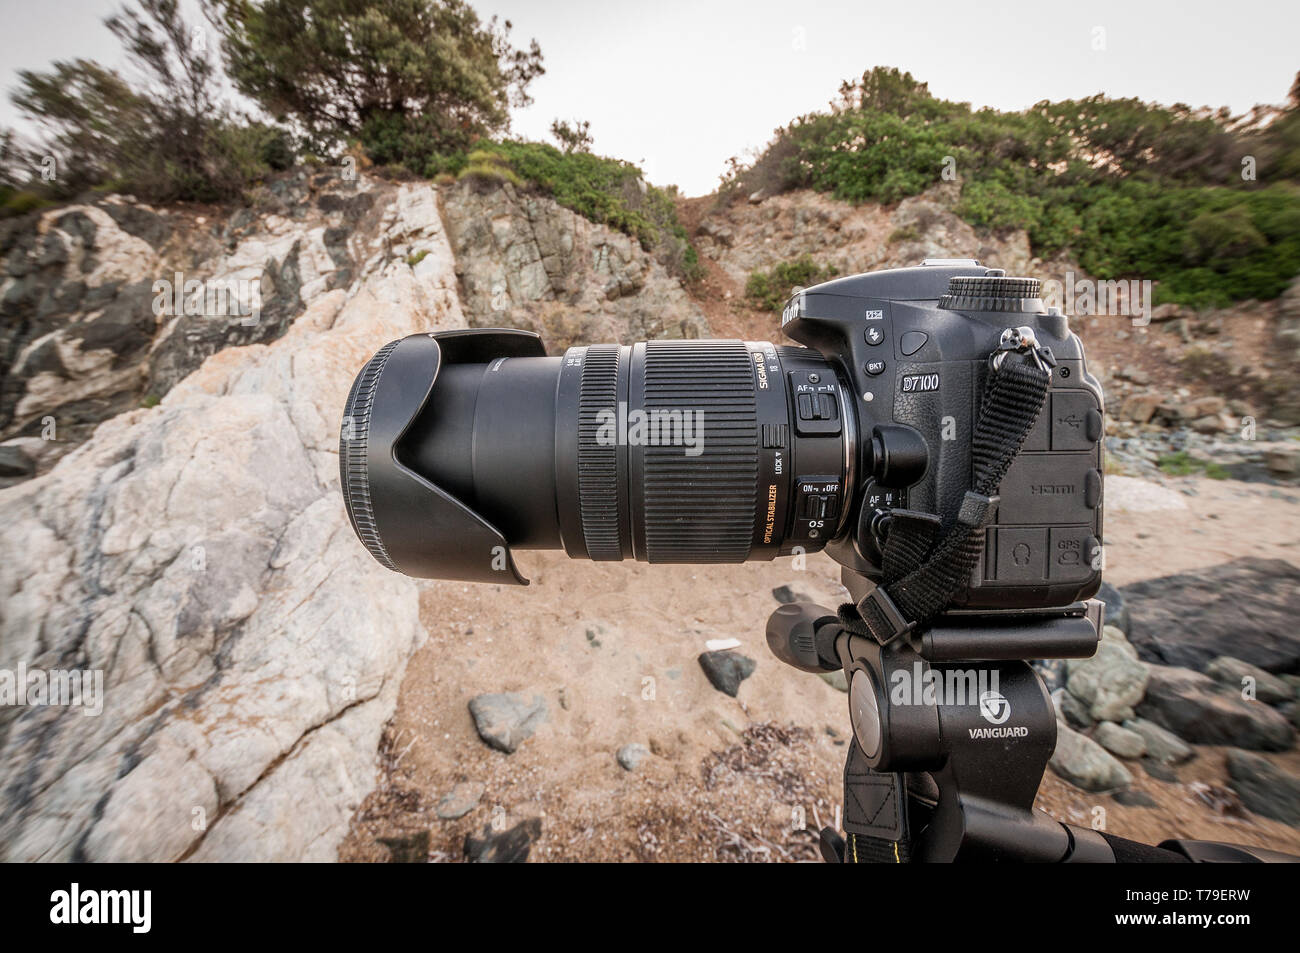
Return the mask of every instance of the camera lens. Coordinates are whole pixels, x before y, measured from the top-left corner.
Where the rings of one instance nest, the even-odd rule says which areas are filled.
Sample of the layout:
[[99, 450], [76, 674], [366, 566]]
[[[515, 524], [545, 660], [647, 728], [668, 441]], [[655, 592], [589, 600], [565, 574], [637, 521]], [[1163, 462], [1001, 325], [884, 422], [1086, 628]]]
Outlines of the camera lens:
[[[362, 457], [353, 451], [343, 471], [345, 496], [357, 533], [381, 562], [387, 558], [382, 521], [364, 511], [373, 501], [363, 461], [388, 459], [473, 513], [514, 548], [563, 549], [571, 556], [606, 561], [632, 558], [655, 563], [734, 563], [823, 546], [844, 522], [853, 427], [836, 371], [814, 351], [756, 342], [709, 340], [603, 344], [570, 348], [563, 357], [510, 356], [437, 364], [432, 388], [403, 432], [393, 435], [390, 452]], [[377, 356], [358, 378], [345, 420], [368, 420], [373, 409], [357, 397], [379, 392], [378, 375], [397, 373]], [[445, 572], [446, 558], [432, 557], [398, 570], [437, 577], [479, 578]], [[412, 539], [413, 531], [390, 518], [390, 533]], [[423, 544], [432, 550], [449, 544], [425, 531]]]

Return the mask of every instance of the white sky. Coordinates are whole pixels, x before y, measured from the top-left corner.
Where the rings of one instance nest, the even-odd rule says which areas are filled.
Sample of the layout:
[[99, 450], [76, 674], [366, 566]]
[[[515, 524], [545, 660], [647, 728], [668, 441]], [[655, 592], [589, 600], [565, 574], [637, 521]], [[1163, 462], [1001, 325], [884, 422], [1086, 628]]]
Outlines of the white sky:
[[[832, 0], [713, 2], [667, 0], [472, 0], [479, 13], [512, 20], [517, 45], [535, 37], [542, 47], [548, 72], [531, 87], [536, 104], [515, 116], [514, 133], [546, 140], [552, 118], [589, 119], [596, 152], [639, 162], [655, 184], [676, 183], [692, 196], [713, 190], [729, 156], [762, 146], [776, 128], [797, 115], [823, 108], [841, 82], [876, 64], [909, 70], [938, 96], [1006, 109], [1094, 93], [1246, 110], [1257, 102], [1282, 103], [1299, 68], [1300, 3], [1268, 0], [1228, 3], [1218, 0], [1086, 0], [1023, 2], [836, 2]], [[44, 68], [55, 58], [91, 57], [112, 65], [120, 61], [116, 42], [101, 24], [115, 0], [0, 0], [0, 84], [7, 94], [0, 106], [0, 125], [15, 124], [18, 115], [6, 98], [20, 68]], [[1105, 49], [1093, 49], [1099, 35]]]

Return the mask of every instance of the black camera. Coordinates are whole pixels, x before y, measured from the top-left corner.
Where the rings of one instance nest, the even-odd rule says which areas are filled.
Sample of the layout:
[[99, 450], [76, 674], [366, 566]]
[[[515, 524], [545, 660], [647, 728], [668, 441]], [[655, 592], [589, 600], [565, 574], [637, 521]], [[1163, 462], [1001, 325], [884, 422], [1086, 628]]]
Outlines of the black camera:
[[880, 580], [890, 530], [904, 518], [930, 522], [929, 535], [938, 540], [962, 515], [980, 445], [997, 434], [978, 429], [986, 379], [1000, 359], [1032, 360], [1050, 371], [1050, 388], [1040, 413], [1001, 482], [1000, 497], [981, 518], [986, 529], [966, 585], [950, 600], [954, 607], [976, 610], [1063, 607], [1095, 594], [1101, 578], [1102, 395], [1065, 316], [1043, 304], [1036, 279], [1011, 277], [970, 260], [946, 260], [833, 280], [793, 294], [781, 318], [784, 332], [805, 347], [722, 340], [659, 341], [581, 346], [551, 358], [532, 332], [484, 329], [414, 335], [384, 346], [360, 372], [347, 400], [340, 447], [341, 484], [353, 527], [372, 555], [390, 569], [421, 577], [524, 584], [511, 550], [561, 548], [578, 559], [724, 564], [824, 549], [843, 566], [844, 583], [857, 600]]

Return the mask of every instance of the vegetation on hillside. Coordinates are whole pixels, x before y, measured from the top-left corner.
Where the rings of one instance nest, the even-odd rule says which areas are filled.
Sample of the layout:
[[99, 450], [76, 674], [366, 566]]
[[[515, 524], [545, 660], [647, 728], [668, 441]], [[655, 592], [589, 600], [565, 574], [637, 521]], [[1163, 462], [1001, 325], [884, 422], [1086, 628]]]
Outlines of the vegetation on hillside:
[[744, 291], [745, 297], [754, 307], [779, 313], [795, 288], [803, 288], [831, 279], [837, 275], [837, 269], [832, 265], [820, 266], [807, 254], [797, 259], [779, 263], [769, 270], [754, 270], [748, 277]]
[[1056, 103], [1042, 102], [1022, 112], [1000, 112], [935, 98], [925, 84], [895, 69], [877, 68], [844, 85], [828, 112], [805, 115], [779, 131], [767, 149], [749, 166], [734, 161], [722, 191], [817, 189], [848, 201], [896, 202], [948, 179], [961, 182], [960, 215], [978, 227], [1026, 229], [1036, 255], [1071, 254], [1088, 272], [1103, 278], [1138, 277], [1159, 280], [1159, 299], [1197, 305], [1223, 305], [1235, 299], [1276, 297], [1300, 268], [1300, 78], [1284, 109], [1258, 109], [1249, 117], [1100, 96]]

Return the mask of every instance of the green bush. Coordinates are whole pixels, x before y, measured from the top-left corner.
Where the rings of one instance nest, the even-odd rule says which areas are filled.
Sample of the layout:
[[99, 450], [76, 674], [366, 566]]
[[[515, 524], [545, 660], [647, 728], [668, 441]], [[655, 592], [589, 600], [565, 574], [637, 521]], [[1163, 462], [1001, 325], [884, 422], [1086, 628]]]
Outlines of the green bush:
[[[723, 195], [808, 187], [853, 202], [894, 202], [952, 179], [962, 186], [956, 213], [977, 227], [1026, 229], [1035, 254], [1045, 258], [1064, 252], [1099, 279], [1134, 277], [1159, 281], [1157, 299], [1199, 306], [1222, 306], [1234, 300], [1275, 298], [1300, 269], [1300, 79], [1285, 109], [1253, 122], [1239, 122], [1222, 110], [1216, 113], [1099, 96], [1057, 103], [1042, 102], [1021, 112], [1000, 112], [935, 98], [924, 84], [895, 69], [877, 68], [844, 85], [829, 112], [805, 115], [779, 131], [771, 145], [749, 167], [735, 163], [724, 180]], [[1242, 155], [1258, 158], [1258, 182], [1241, 179]]]
[[829, 265], [824, 267], [817, 265], [808, 254], [797, 259], [779, 263], [768, 271], [756, 270], [749, 275], [746, 284], [744, 294], [754, 307], [779, 313], [795, 287], [806, 287], [835, 277], [838, 272], [834, 266]]

